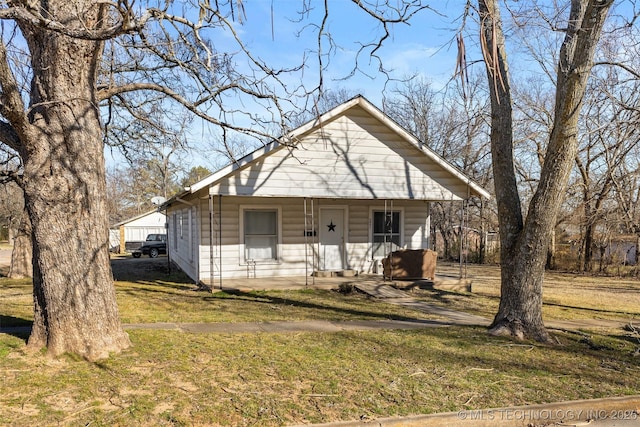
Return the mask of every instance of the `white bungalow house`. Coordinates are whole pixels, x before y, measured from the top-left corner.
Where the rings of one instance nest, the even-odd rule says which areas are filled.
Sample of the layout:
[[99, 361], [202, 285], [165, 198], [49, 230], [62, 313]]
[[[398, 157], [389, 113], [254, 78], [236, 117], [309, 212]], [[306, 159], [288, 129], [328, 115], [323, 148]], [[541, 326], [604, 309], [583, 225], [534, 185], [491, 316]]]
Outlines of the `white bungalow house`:
[[166, 210], [168, 222], [168, 252], [172, 261], [195, 281], [215, 286], [226, 278], [294, 276], [347, 272], [351, 274], [381, 273], [380, 262], [391, 250], [428, 248], [430, 243], [430, 201], [459, 201], [473, 196], [489, 198], [487, 192], [428, 148], [363, 97], [356, 97], [293, 131], [284, 138], [273, 142], [209, 176], [168, 200], [161, 208]]

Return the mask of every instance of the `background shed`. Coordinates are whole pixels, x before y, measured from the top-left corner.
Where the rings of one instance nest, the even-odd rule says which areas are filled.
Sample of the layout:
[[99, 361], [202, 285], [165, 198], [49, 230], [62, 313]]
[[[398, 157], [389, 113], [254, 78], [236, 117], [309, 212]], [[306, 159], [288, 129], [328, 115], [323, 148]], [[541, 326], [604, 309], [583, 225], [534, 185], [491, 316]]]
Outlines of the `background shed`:
[[147, 234], [159, 233], [166, 234], [166, 215], [162, 212], [154, 210], [126, 220], [112, 226], [110, 230], [110, 248], [112, 252], [121, 253], [128, 252], [139, 247], [146, 238]]

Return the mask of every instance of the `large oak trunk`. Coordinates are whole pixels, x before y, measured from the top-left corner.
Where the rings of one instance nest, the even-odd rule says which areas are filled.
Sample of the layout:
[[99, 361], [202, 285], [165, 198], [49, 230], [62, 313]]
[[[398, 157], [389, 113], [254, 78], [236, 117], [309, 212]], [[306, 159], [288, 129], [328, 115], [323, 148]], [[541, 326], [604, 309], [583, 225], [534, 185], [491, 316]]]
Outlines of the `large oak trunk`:
[[[32, 54], [33, 77], [28, 127], [19, 130], [26, 149], [23, 154], [25, 203], [31, 220], [34, 246], [34, 326], [27, 345], [36, 350], [46, 346], [50, 355], [72, 352], [91, 360], [102, 358], [129, 346], [129, 340], [119, 321], [108, 249], [108, 222], [105, 198], [105, 172], [98, 102], [95, 97], [95, 80], [97, 65], [103, 48], [100, 42], [75, 39], [26, 25], [21, 25]], [[94, 2], [80, 2], [48, 2], [47, 6], [52, 16], [65, 17], [68, 25], [92, 25], [100, 21], [101, 12]]]
[[498, 311], [490, 328], [491, 333], [497, 335], [510, 335], [520, 339], [532, 339], [542, 342], [551, 342], [551, 338], [544, 325], [542, 314], [542, 290], [549, 243], [555, 223], [558, 202], [537, 202], [538, 209], [530, 209], [537, 198], [535, 196], [527, 216], [527, 221], [508, 251], [502, 250], [501, 255], [502, 264], [501, 273], [501, 297]]
[[577, 124], [596, 45], [611, 3], [594, 0], [572, 0], [566, 36], [560, 51], [553, 127], [546, 152], [538, 186], [530, 202], [525, 223], [523, 219], [513, 165], [512, 114], [510, 84], [506, 55], [505, 43], [497, 0], [478, 0], [481, 22], [481, 39], [487, 74], [490, 83], [492, 117], [491, 146], [494, 177], [501, 237], [501, 299], [499, 308], [489, 332], [549, 342], [550, 337], [544, 326], [542, 318], [542, 287], [548, 247], [577, 150]]
[[515, 174], [513, 138], [512, 102], [510, 88], [510, 80], [505, 47], [505, 42], [501, 27], [499, 8], [495, 0], [479, 0], [479, 8], [482, 21], [481, 33], [488, 79], [491, 85], [491, 146], [494, 178], [500, 228], [501, 296], [499, 310], [489, 331], [494, 334], [509, 335], [522, 339], [531, 338], [543, 341], [550, 341], [542, 319], [542, 286], [544, 267], [546, 260], [546, 245], [539, 247], [537, 241], [525, 242], [526, 238], [524, 234], [525, 227]]

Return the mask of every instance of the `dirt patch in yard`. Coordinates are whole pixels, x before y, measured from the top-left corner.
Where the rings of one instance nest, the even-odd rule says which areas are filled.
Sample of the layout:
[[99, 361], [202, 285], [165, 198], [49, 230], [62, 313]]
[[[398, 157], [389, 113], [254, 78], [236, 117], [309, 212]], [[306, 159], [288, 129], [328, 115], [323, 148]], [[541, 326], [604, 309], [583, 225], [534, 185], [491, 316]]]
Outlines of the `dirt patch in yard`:
[[[162, 255], [156, 258], [143, 257], [135, 258], [129, 255], [119, 255], [113, 256], [111, 262], [114, 280], [119, 281], [129, 281], [133, 282], [144, 281], [144, 282], [156, 280], [163, 275], [170, 275], [175, 279], [181, 279], [186, 282], [191, 281], [176, 266], [170, 266], [168, 257]], [[174, 277], [176, 276], [184, 276], [182, 277]]]

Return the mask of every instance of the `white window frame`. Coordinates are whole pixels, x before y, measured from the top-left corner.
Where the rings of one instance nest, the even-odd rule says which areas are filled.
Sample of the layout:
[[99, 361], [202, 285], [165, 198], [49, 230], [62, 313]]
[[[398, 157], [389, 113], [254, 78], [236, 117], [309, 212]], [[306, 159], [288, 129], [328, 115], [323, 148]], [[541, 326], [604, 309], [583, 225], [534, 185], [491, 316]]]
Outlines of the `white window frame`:
[[[282, 210], [280, 206], [250, 205], [241, 205], [239, 211], [240, 216], [239, 221], [239, 237], [240, 261], [241, 265], [246, 265], [249, 261], [258, 264], [279, 264], [281, 260], [282, 230]], [[263, 211], [276, 212], [276, 239], [275, 258], [265, 259], [246, 259], [245, 234], [245, 211]]]
[[[377, 242], [374, 241], [374, 236], [381, 233], [374, 233], [375, 220], [374, 222], [375, 213], [379, 212], [384, 214], [385, 210], [384, 206], [380, 207], [370, 207], [369, 243], [371, 246], [371, 254], [372, 258], [382, 258], [388, 254], [381, 255], [376, 253], [375, 247]], [[398, 236], [399, 238], [395, 248], [392, 245], [392, 251], [405, 247], [404, 239], [405, 217], [404, 207], [396, 208], [392, 209], [387, 209], [387, 212], [398, 213], [399, 219]]]
[[173, 247], [176, 251], [178, 247], [178, 222], [177, 218], [178, 214], [177, 212], [173, 212], [172, 215], [172, 227], [171, 234], [172, 238], [171, 238], [173, 246]]

